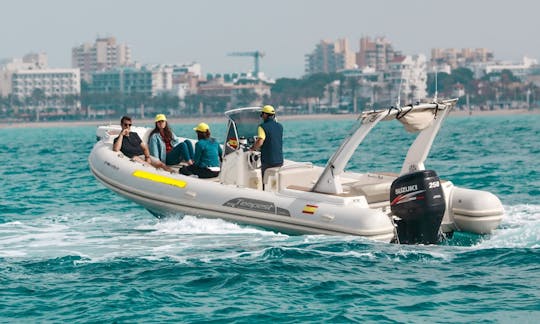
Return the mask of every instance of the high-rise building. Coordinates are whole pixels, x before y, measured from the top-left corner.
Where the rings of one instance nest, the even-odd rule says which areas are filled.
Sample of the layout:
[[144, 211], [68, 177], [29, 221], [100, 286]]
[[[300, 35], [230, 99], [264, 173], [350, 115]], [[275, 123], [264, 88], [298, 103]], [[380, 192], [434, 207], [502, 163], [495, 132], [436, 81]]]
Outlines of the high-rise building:
[[393, 61], [395, 57], [399, 57], [403, 54], [394, 50], [391, 43], [385, 37], [378, 37], [373, 40], [369, 37], [362, 37], [360, 40], [360, 49], [356, 57], [356, 63], [360, 69], [367, 67], [373, 68], [377, 71], [382, 71], [386, 69], [388, 64]]
[[86, 43], [72, 48], [72, 67], [80, 69], [82, 78], [89, 81], [89, 75], [94, 72], [103, 71], [119, 67], [131, 65], [131, 51], [130, 47], [124, 44], [117, 44], [115, 37], [108, 37], [106, 38], [97, 38], [94, 44]]
[[306, 61], [305, 70], [306, 74], [323, 73], [329, 73], [352, 68], [354, 67], [354, 53], [349, 48], [348, 40], [344, 38], [334, 42], [327, 40], [323, 40], [317, 45], [312, 53], [306, 55]]

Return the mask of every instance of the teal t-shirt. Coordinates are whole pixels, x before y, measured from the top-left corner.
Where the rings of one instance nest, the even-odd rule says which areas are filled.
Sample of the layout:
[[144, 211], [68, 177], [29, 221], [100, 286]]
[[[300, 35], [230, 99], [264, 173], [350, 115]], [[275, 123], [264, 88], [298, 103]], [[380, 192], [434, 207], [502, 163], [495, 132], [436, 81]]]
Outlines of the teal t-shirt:
[[209, 167], [220, 167], [220, 156], [222, 155], [222, 151], [221, 147], [214, 138], [208, 139], [200, 139], [195, 145], [195, 149], [194, 164], [202, 168]]

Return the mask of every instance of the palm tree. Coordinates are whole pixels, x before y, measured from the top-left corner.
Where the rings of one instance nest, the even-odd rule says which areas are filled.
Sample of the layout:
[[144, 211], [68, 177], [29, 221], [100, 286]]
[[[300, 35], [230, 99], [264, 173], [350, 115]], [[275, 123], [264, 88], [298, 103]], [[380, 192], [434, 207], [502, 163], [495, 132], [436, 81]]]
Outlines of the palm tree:
[[39, 88], [35, 88], [32, 92], [31, 96], [27, 98], [30, 105], [35, 107], [35, 111], [36, 121], [40, 121], [40, 114], [42, 106], [46, 104], [46, 100], [47, 98], [45, 93], [43, 89]]
[[186, 107], [187, 113], [190, 114], [194, 115], [195, 114], [199, 111], [199, 107], [200, 107], [203, 101], [203, 97], [201, 95], [197, 94], [191, 94], [185, 96], [184, 100]]

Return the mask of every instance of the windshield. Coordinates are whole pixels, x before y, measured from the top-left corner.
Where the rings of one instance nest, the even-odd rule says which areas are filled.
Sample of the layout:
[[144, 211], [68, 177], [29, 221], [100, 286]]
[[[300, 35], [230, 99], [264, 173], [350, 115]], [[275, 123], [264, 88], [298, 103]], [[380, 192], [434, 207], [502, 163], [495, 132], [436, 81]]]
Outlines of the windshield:
[[227, 111], [225, 114], [229, 119], [227, 134], [227, 138], [225, 154], [228, 154], [236, 150], [241, 148], [242, 145], [246, 145], [251, 146], [253, 143], [257, 134], [257, 128], [261, 121], [260, 118], [260, 107], [252, 107], [248, 108], [243, 108]]

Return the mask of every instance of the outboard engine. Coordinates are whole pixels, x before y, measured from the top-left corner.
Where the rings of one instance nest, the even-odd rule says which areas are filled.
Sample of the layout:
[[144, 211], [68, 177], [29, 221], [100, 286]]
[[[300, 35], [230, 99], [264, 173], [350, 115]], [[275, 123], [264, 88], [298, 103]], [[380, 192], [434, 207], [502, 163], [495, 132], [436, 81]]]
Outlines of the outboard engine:
[[444, 195], [439, 178], [434, 170], [424, 170], [404, 175], [396, 179], [391, 185], [390, 198], [390, 204], [392, 213], [398, 217], [396, 223], [399, 243], [410, 244], [433, 244], [437, 243], [441, 240], [440, 227], [445, 211], [446, 206]]

